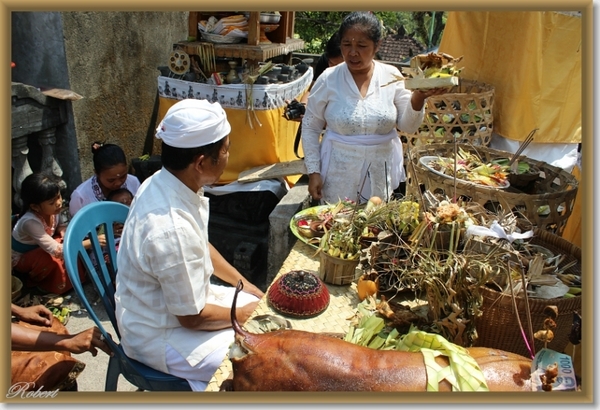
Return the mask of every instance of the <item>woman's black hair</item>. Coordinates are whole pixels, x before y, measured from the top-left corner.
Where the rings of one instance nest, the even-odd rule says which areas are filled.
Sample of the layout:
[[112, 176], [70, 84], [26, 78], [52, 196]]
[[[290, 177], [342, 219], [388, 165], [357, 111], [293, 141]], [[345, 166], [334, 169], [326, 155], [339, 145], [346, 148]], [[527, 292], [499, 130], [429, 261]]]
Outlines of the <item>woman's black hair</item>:
[[31, 207], [31, 205], [37, 205], [54, 198], [60, 193], [60, 185], [58, 180], [52, 176], [51, 176], [39, 172], [28, 175], [23, 181], [21, 185], [21, 192], [20, 194], [22, 202], [21, 212], [20, 216], [26, 213]]
[[219, 157], [219, 153], [225, 142], [226, 137], [223, 137], [222, 139], [207, 145], [195, 148], [178, 148], [170, 146], [162, 142], [161, 153], [161, 159], [162, 165], [171, 170], [183, 170], [199, 156], [204, 155], [211, 158], [215, 164], [218, 162]]
[[125, 153], [118, 145], [112, 144], [106, 144], [98, 142], [94, 142], [91, 147], [93, 155], [93, 160], [94, 170], [96, 174], [100, 174], [103, 170], [109, 169], [117, 165], [126, 164], [127, 166], [128, 162]]
[[329, 39], [326, 44], [325, 50], [325, 54], [327, 58], [334, 58], [339, 57], [342, 55], [340, 47], [340, 37], [338, 32], [336, 31]]
[[340, 40], [341, 40], [346, 31], [352, 28], [361, 28], [376, 45], [381, 40], [382, 34], [380, 22], [374, 14], [370, 12], [355, 11], [345, 16], [338, 31]]

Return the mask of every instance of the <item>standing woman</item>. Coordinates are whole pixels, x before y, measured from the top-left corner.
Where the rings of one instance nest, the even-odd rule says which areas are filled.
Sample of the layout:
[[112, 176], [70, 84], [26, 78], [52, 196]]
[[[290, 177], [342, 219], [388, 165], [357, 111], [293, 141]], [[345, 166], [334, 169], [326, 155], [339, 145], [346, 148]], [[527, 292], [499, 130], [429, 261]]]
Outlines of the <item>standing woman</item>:
[[140, 185], [138, 178], [132, 175], [128, 174], [128, 162], [124, 152], [120, 147], [114, 144], [106, 144], [95, 142], [92, 145], [94, 172], [95, 173], [92, 177], [82, 183], [72, 192], [69, 204], [69, 210], [72, 217], [84, 206], [91, 203], [105, 200], [111, 191], [121, 188], [127, 188], [134, 196]]
[[[381, 43], [381, 26], [377, 18], [370, 12], [353, 12], [345, 17], [339, 29], [340, 46], [344, 62], [325, 70], [312, 87], [302, 123], [302, 140], [306, 166], [309, 177], [309, 192], [313, 199], [333, 203], [346, 198], [363, 202], [374, 196], [389, 199], [396, 188], [406, 179], [404, 171], [402, 145], [396, 129], [409, 133], [416, 131], [423, 120], [425, 99], [430, 96], [445, 93], [444, 89], [411, 92], [404, 87], [403, 80], [386, 85], [402, 75], [397, 68], [374, 60]], [[325, 132], [320, 143], [319, 137], [325, 127]]]

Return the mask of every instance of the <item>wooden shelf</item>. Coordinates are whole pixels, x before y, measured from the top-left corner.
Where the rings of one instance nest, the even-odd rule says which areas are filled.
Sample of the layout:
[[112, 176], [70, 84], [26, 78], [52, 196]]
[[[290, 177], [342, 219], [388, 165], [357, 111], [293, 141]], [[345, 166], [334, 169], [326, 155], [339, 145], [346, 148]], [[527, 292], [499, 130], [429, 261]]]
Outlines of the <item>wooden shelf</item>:
[[[286, 43], [279, 43], [261, 44], [253, 46], [246, 44], [213, 44], [216, 57], [235, 58], [241, 58], [254, 61], [266, 61], [280, 55], [284, 55], [304, 48], [304, 41], [299, 39], [287, 39]], [[197, 55], [198, 46], [203, 43], [195, 41], [193, 42], [179, 42], [174, 45], [190, 55]]]
[[[252, 11], [249, 16], [248, 23], [249, 27], [247, 43], [229, 44], [219, 44], [211, 43], [214, 47], [216, 57], [233, 58], [241, 58], [255, 62], [265, 61], [281, 55], [285, 55], [304, 48], [304, 40], [293, 38], [294, 29], [295, 11], [280, 12], [281, 16], [279, 27], [272, 32], [267, 33], [267, 36], [272, 43], [259, 43], [259, 37], [260, 25], [258, 21], [261, 13]], [[214, 15], [220, 18], [228, 14], [233, 14], [235, 13], [195, 12], [189, 12], [189, 36], [195, 39], [199, 39], [199, 34], [197, 25], [200, 20], [207, 19], [210, 15]], [[197, 55], [198, 45], [202, 43], [198, 41], [178, 42], [174, 46], [182, 49], [188, 54], [193, 55]]]

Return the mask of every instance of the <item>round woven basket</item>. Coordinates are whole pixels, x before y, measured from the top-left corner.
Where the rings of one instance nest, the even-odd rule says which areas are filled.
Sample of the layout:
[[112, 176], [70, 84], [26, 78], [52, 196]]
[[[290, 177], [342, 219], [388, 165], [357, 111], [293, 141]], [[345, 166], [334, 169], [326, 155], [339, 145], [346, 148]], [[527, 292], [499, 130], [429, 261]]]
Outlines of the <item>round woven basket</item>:
[[453, 87], [445, 94], [429, 97], [425, 109], [425, 117], [418, 131], [411, 134], [399, 132], [400, 136], [406, 138], [408, 147], [417, 147], [435, 143], [444, 143], [453, 142], [456, 138], [457, 142], [488, 146], [491, 140], [493, 124], [494, 86], [470, 80], [460, 79], [459, 85]]
[[[495, 348], [519, 354], [528, 357], [530, 355], [521, 333], [514, 309], [511, 295], [501, 293], [487, 287], [480, 287], [483, 298], [481, 307], [482, 315], [476, 318], [475, 322], [478, 335], [475, 346]], [[543, 312], [546, 306], [553, 305], [558, 308], [557, 326], [553, 330], [554, 338], [546, 347], [562, 353], [569, 342], [568, 338], [573, 321], [573, 316], [575, 312], [581, 313], [581, 295], [571, 298], [540, 299], [528, 298], [534, 333], [543, 329], [543, 323], [547, 316]], [[576, 259], [577, 263], [565, 273], [581, 274], [581, 249], [562, 238], [547, 231], [537, 229], [530, 243], [542, 246], [550, 250], [556, 255], [560, 254], [566, 256], [561, 267]], [[527, 335], [529, 335], [525, 298], [517, 296], [516, 303], [520, 320]], [[535, 353], [544, 347], [545, 343], [535, 340]]]
[[[464, 199], [476, 202], [495, 212], [500, 208], [510, 210], [519, 218], [521, 227], [527, 230], [536, 227], [561, 235], [572, 212], [578, 188], [578, 181], [573, 175], [560, 168], [521, 155], [518, 159], [523, 159], [540, 170], [540, 177], [535, 183], [530, 193], [525, 193], [519, 189], [512, 186], [505, 189], [498, 189], [460, 180], [456, 180], [456, 195]], [[453, 144], [432, 144], [428, 146], [412, 149], [407, 163], [407, 178], [406, 185], [407, 195], [411, 195], [415, 198], [420, 198], [421, 187], [435, 193], [444, 194], [452, 198], [454, 194], [455, 182], [454, 178], [443, 176], [433, 172], [421, 164], [420, 158], [427, 156], [437, 156], [453, 158], [454, 154]], [[459, 148], [479, 156], [484, 162], [489, 163], [494, 159], [512, 157], [511, 153], [486, 147], [478, 147], [466, 144], [458, 144]], [[540, 207], [549, 208], [547, 213], [539, 213]]]
[[359, 263], [359, 259], [353, 260], [342, 259], [330, 255], [323, 251], [319, 252], [320, 256], [319, 277], [325, 283], [336, 285], [347, 285], [358, 279], [360, 272], [357, 268]]

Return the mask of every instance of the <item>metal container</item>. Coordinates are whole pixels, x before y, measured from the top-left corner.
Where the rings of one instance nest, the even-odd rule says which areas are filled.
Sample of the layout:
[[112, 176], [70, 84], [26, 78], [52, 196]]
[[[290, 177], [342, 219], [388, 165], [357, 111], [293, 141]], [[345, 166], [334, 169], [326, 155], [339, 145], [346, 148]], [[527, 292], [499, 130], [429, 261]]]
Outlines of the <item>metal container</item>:
[[[270, 13], [261, 13], [259, 17], [259, 23], [266, 24], [274, 24], [279, 23], [281, 16], [280, 14]], [[250, 15], [250, 13], [244, 13], [244, 16], [248, 19]]]

